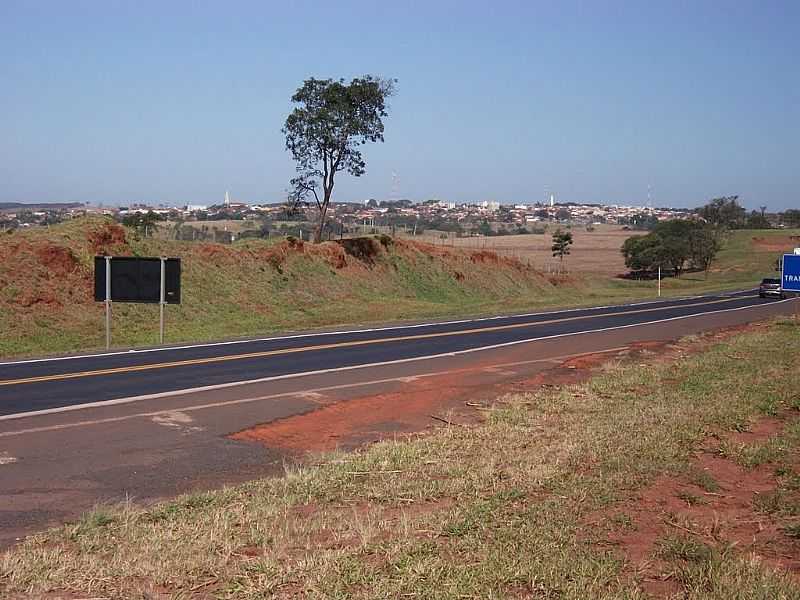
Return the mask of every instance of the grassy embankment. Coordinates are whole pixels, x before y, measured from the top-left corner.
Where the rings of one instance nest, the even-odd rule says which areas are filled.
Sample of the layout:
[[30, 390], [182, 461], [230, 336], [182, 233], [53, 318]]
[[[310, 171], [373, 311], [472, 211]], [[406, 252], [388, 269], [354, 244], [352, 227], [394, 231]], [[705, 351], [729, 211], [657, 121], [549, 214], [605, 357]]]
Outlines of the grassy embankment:
[[0, 559], [0, 595], [74, 592], [93, 597], [258, 598], [613, 598], [678, 597], [688, 599], [787, 599], [800, 597], [800, 583], [783, 569], [800, 569], [800, 354], [800, 322], [786, 318], [727, 339], [705, 337], [682, 340], [669, 358], [640, 356], [627, 363], [608, 365], [589, 383], [505, 396], [483, 412], [486, 421], [474, 426], [449, 426], [410, 440], [381, 442], [356, 453], [326, 455], [305, 466], [288, 469], [285, 478], [263, 480], [225, 490], [187, 496], [151, 508], [99, 508], [78, 522], [29, 539]]
[[[183, 260], [183, 305], [167, 307], [167, 342], [229, 338], [300, 328], [521, 310], [653, 297], [655, 283], [630, 281], [575, 273], [565, 278], [547, 276], [513, 259], [499, 257], [491, 252], [436, 247], [400, 240], [385, 247], [375, 243], [375, 252], [366, 257], [348, 253], [335, 243], [295, 246], [282, 242], [247, 241], [228, 246], [200, 243], [137, 239], [128, 231], [107, 228], [105, 220], [81, 220], [45, 229], [31, 230], [0, 236], [0, 357], [66, 352], [100, 348], [104, 341], [103, 307], [92, 299], [92, 255], [104, 251], [119, 255], [180, 256]], [[735, 232], [709, 279], [693, 274], [664, 282], [664, 294], [683, 294], [750, 285], [769, 272], [776, 253], [753, 244], [753, 236], [788, 238], [788, 232]], [[120, 346], [147, 345], [157, 342], [157, 306], [118, 304], [113, 312], [114, 344]]]

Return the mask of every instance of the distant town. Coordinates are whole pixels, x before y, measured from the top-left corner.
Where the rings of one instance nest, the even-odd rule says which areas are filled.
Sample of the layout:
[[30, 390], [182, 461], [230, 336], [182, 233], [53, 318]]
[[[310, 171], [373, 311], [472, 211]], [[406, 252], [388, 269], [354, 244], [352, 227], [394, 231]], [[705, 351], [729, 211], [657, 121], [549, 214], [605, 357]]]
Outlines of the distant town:
[[[399, 232], [412, 235], [439, 233], [443, 236], [489, 236], [545, 232], [551, 225], [590, 228], [600, 225], [613, 225], [634, 230], [649, 230], [662, 221], [691, 218], [697, 212], [691, 209], [647, 206], [606, 205], [591, 203], [557, 202], [553, 195], [545, 202], [502, 204], [496, 201], [461, 203], [432, 199], [417, 203], [407, 199], [331, 203], [326, 238], [358, 233]], [[211, 205], [188, 204], [177, 206], [138, 203], [119, 207], [76, 203], [31, 204], [19, 203], [0, 203], [0, 231], [50, 225], [86, 215], [107, 215], [124, 224], [137, 228], [146, 236], [157, 230], [169, 230], [172, 239], [209, 241], [229, 243], [241, 238], [280, 235], [306, 237], [318, 215], [316, 205], [292, 206], [286, 203], [252, 204], [233, 200], [227, 192], [220, 203]], [[761, 211], [752, 211], [749, 220], [757, 219], [756, 228], [793, 226], [798, 212], [768, 213]], [[237, 227], [229, 226], [233, 221], [242, 221]]]
[[[692, 211], [684, 209], [557, 202], [552, 195], [548, 202], [504, 204], [494, 201], [475, 203], [460, 203], [433, 199], [418, 203], [405, 199], [331, 203], [331, 228], [376, 227], [391, 226], [420, 231], [432, 229], [470, 235], [529, 232], [553, 222], [581, 225], [613, 224], [641, 228], [658, 221], [687, 217]], [[285, 203], [251, 204], [232, 200], [227, 193], [219, 204], [207, 205], [190, 204], [175, 206], [138, 203], [119, 207], [76, 203], [42, 204], [0, 203], [0, 227], [4, 229], [52, 224], [88, 214], [109, 215], [121, 221], [135, 215], [155, 215], [158, 220], [178, 222], [234, 220], [297, 223], [315, 220], [316, 206], [291, 207]]]

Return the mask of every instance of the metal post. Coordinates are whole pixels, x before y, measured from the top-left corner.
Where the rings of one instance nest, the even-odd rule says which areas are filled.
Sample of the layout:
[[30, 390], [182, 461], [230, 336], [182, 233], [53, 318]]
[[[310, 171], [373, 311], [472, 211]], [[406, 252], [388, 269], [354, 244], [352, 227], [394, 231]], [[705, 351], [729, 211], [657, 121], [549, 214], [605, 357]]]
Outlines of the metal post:
[[160, 332], [159, 343], [163, 346], [164, 340], [164, 322], [165, 300], [165, 268], [166, 258], [162, 257], [160, 259], [160, 300], [159, 304], [160, 308]]
[[661, 295], [661, 265], [659, 265], [658, 270], [658, 296], [660, 299]]
[[105, 260], [105, 264], [106, 268], [105, 271], [106, 276], [105, 289], [105, 304], [106, 312], [105, 316], [106, 334], [106, 350], [110, 349], [111, 341], [111, 263], [112, 257], [106, 255]]

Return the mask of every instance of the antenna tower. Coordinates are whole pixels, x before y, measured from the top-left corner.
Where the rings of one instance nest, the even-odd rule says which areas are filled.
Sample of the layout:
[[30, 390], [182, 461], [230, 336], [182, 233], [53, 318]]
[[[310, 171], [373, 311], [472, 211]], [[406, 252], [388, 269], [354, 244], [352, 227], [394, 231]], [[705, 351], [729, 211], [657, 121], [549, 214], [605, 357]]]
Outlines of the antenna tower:
[[398, 174], [396, 171], [392, 171], [392, 181], [390, 194], [389, 201], [395, 202], [399, 200], [400, 190], [400, 179]]

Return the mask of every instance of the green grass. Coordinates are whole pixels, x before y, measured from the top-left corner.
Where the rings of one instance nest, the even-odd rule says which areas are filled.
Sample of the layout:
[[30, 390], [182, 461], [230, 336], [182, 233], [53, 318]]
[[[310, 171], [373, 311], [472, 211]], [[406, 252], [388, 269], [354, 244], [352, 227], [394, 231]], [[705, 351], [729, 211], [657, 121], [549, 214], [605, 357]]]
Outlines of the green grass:
[[[703, 348], [670, 361], [609, 365], [588, 383], [557, 389], [544, 389], [498, 398], [484, 423], [474, 426], [448, 426], [410, 441], [386, 441], [351, 454], [333, 453], [287, 469], [286, 476], [186, 497], [143, 510], [130, 505], [98, 509], [79, 522], [32, 537], [0, 558], [0, 595], [62, 593], [115, 598], [149, 597], [156, 590], [175, 598], [508, 598], [637, 599], [646, 597], [641, 565], [631, 565], [619, 550], [600, 543], [605, 530], [586, 525], [605, 513], [613, 527], [635, 533], [637, 524], [624, 507], [635, 507], [639, 490], [663, 475], [683, 478], [714, 490], [715, 480], [699, 476], [692, 460], [709, 431], [735, 432], [763, 415], [760, 407], [768, 396], [784, 412], [800, 391], [793, 369], [800, 360], [800, 323], [788, 319], [707, 347], [702, 337], [682, 342], [684, 349]], [[800, 598], [798, 582], [725, 543], [666, 528], [648, 559], [652, 577], [672, 577], [684, 598]], [[795, 414], [780, 438], [788, 451], [774, 457], [786, 487], [794, 473], [786, 462], [800, 450]], [[789, 488], [780, 487], [757, 508], [772, 518], [792, 519], [794, 503]], [[776, 367], [770, 388], [746, 385]], [[784, 527], [790, 537], [797, 529], [790, 519]]]
[[[576, 306], [653, 298], [656, 283], [577, 275], [565, 280], [549, 280], [542, 275], [506, 260], [496, 263], [472, 262], [470, 252], [439, 248], [432, 253], [391, 246], [368, 265], [348, 256], [348, 268], [337, 269], [317, 251], [289, 252], [277, 263], [267, 255], [280, 246], [278, 241], [247, 240], [228, 247], [197, 243], [138, 239], [129, 231], [127, 245], [116, 252], [146, 256], [166, 255], [183, 257], [182, 305], [166, 307], [166, 343], [173, 343], [242, 337], [290, 330], [417, 319], [503, 313], [560, 306]], [[86, 234], [103, 226], [104, 220], [82, 219], [45, 229], [33, 229], [0, 237], [0, 357], [51, 354], [103, 348], [105, 338], [103, 306], [91, 299], [92, 250]], [[776, 252], [761, 252], [752, 245], [752, 237], [786, 236], [792, 232], [738, 232], [733, 233], [710, 275], [689, 274], [662, 282], [665, 297], [752, 286], [762, 277], [770, 274]], [[153, 305], [116, 304], [113, 313], [113, 344], [120, 347], [151, 345], [158, 341], [158, 307]], [[37, 256], [37, 248], [49, 244], [72, 251], [77, 267], [68, 273], [55, 272]]]

